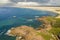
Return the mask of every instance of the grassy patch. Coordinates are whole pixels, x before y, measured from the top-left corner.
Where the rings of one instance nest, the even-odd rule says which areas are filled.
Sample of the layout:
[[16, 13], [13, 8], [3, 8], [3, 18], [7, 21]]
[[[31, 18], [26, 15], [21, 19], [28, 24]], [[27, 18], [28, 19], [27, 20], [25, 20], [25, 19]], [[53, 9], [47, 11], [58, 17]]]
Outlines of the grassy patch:
[[56, 35], [60, 34], [60, 28], [57, 28], [53, 27], [50, 31], [52, 33]]
[[51, 33], [50, 35], [42, 33], [43, 32], [38, 32], [37, 35], [40, 35], [46, 40], [54, 39], [53, 40], [55, 39], [51, 36]]
[[55, 21], [56, 19], [56, 23], [52, 26], [54, 27], [58, 28], [56, 27], [60, 28], [60, 18], [56, 18]]

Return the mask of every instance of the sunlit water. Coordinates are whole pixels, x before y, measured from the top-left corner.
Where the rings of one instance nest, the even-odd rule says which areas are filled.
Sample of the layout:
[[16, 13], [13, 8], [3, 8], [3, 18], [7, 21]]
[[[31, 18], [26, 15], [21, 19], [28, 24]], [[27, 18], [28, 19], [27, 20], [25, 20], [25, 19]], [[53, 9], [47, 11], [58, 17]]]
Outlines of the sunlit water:
[[15, 37], [12, 37], [5, 35], [6, 31], [13, 27], [15, 27], [23, 25], [31, 26], [35, 28], [41, 26], [39, 25], [43, 24], [35, 19], [43, 16], [56, 16], [57, 14], [53, 12], [48, 11], [44, 11], [40, 10], [41, 11], [29, 9], [23, 8], [19, 8], [7, 7], [1, 7], [0, 10], [0, 40], [15, 40]]

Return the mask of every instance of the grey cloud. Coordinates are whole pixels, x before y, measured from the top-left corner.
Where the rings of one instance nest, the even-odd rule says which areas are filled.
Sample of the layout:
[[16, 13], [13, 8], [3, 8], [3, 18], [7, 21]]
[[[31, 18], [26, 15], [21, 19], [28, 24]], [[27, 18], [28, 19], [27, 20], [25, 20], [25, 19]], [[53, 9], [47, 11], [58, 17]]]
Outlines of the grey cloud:
[[[47, 3], [51, 0], [27, 0], [27, 2], [34, 2], [43, 3]], [[10, 0], [10, 1], [15, 3], [20, 2], [24, 2], [26, 0]]]
[[19, 2], [23, 2], [25, 0], [10, 0], [10, 1], [15, 3]]
[[[27, 2], [36, 2], [42, 5], [60, 5], [60, 0], [27, 0]], [[8, 0], [12, 3], [8, 3], [2, 6], [12, 6], [19, 2], [24, 2], [24, 0]]]

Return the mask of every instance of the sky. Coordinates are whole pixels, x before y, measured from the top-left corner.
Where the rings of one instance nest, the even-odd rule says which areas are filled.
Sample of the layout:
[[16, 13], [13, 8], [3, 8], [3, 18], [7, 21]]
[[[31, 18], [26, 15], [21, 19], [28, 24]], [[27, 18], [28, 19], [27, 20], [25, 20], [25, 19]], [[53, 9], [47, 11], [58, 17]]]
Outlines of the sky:
[[[41, 5], [53, 5], [58, 6], [56, 5], [60, 6], [60, 0], [27, 0], [27, 2], [35, 2]], [[0, 0], [0, 6], [12, 6], [18, 3], [19, 2], [24, 2], [26, 0]]]

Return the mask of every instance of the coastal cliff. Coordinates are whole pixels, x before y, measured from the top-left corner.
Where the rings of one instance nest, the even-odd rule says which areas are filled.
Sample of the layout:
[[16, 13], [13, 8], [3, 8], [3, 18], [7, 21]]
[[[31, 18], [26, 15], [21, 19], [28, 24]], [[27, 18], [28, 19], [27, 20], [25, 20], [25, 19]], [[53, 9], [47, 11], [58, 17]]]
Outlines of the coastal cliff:
[[16, 36], [16, 40], [44, 40], [42, 36], [37, 35], [37, 31], [33, 28], [28, 26], [22, 26], [18, 27], [15, 28], [11, 29], [10, 28], [11, 32], [9, 34], [11, 37], [12, 35]]
[[[18, 27], [12, 28], [10, 30], [7, 31], [7, 35], [9, 35], [9, 36], [16, 36], [16, 40], [59, 40], [59, 37], [60, 37], [59, 35], [60, 35], [59, 32], [60, 32], [59, 28], [60, 29], [60, 27], [57, 27], [57, 26], [60, 26], [58, 24], [60, 24], [60, 23], [57, 22], [60, 22], [59, 20], [60, 20], [60, 18], [49, 17], [47, 16], [47, 17], [41, 17], [41, 18], [37, 18], [38, 21], [40, 21], [44, 23], [42, 25], [41, 24], [40, 27], [35, 29], [36, 28], [30, 27], [30, 26], [23, 25]], [[58, 23], [58, 24], [55, 23]], [[56, 31], [53, 31], [56, 30]], [[55, 29], [55, 28], [57, 28]], [[57, 33], [58, 32], [58, 33]]]

